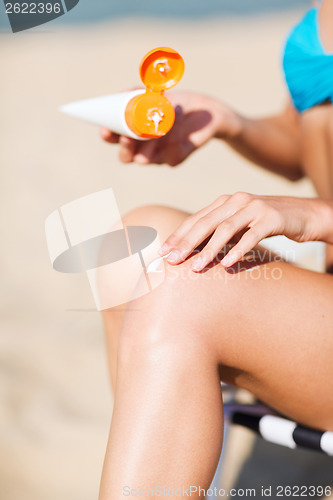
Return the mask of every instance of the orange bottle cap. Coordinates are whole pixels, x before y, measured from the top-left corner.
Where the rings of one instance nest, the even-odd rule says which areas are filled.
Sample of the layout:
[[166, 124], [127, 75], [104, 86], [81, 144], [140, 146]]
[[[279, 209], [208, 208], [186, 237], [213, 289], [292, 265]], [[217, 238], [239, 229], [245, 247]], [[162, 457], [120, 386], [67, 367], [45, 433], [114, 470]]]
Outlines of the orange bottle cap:
[[161, 47], [152, 50], [145, 55], [140, 64], [140, 77], [146, 88], [155, 92], [163, 91], [174, 87], [181, 79], [184, 73], [185, 66], [182, 57], [173, 49], [165, 47]]
[[173, 107], [169, 100], [165, 96], [158, 93], [148, 91], [146, 93], [133, 98], [127, 105], [125, 117], [127, 123], [130, 129], [138, 136], [149, 139], [162, 137], [172, 128], [175, 118], [175, 112]]
[[140, 65], [140, 76], [142, 81], [146, 87], [146, 93], [135, 97], [129, 102], [126, 109], [125, 118], [127, 124], [132, 131], [141, 138], [156, 138], [164, 136], [173, 126], [175, 118], [175, 113], [172, 105], [168, 99], [163, 95], [165, 90], [172, 88], [179, 82], [183, 75], [184, 71], [184, 62], [182, 58], [175, 50], [165, 47], [161, 47], [153, 50], [146, 54]]

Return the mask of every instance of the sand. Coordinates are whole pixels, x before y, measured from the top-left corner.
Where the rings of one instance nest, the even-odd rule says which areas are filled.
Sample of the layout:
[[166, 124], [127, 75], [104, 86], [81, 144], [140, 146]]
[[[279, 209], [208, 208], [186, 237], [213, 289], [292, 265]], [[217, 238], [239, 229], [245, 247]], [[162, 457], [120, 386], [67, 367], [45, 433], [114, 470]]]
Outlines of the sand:
[[138, 84], [138, 62], [147, 51], [158, 45], [168, 45], [177, 49], [186, 60], [186, 74], [179, 88], [201, 91], [223, 99], [249, 115], [260, 115], [277, 111], [287, 98], [279, 64], [282, 38], [300, 13], [296, 11], [267, 17], [243, 19], [221, 19], [194, 23], [125, 21], [53, 31], [52, 24], [41, 29], [16, 35], [1, 35], [1, 173], [2, 237], [0, 370], [0, 500], [90, 500], [96, 497], [112, 406], [107, 376], [102, 324], [93, 302], [85, 276], [59, 274], [51, 269], [44, 236], [44, 219], [55, 209], [67, 202], [107, 187], [113, 188], [122, 213], [141, 204], [154, 203], [170, 204], [190, 211], [197, 210], [221, 194], [239, 190], [267, 194], [312, 195], [312, 189], [306, 181], [294, 184], [254, 168], [217, 141], [213, 141], [177, 168], [123, 165], [117, 159], [117, 148], [102, 143], [95, 128], [62, 115], [56, 111], [60, 105], [78, 99], [111, 93]]

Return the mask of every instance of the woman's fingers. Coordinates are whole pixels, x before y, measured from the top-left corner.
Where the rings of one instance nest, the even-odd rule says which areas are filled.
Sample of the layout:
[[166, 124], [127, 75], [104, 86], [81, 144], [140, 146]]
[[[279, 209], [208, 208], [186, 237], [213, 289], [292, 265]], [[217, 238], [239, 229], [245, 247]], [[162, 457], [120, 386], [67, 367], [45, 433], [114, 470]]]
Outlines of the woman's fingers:
[[169, 248], [162, 248], [165, 252], [172, 250], [167, 260], [172, 264], [180, 264], [202, 243], [212, 234], [209, 241], [193, 261], [192, 266], [193, 270], [200, 271], [213, 261], [221, 250], [238, 235], [238, 242], [221, 262], [226, 267], [230, 267], [256, 246], [263, 238], [276, 233], [271, 221], [270, 212], [262, 201], [255, 200], [252, 196], [245, 193], [237, 193], [236, 195], [223, 197], [218, 199], [219, 206], [215, 208], [211, 206], [186, 220], [168, 239], [166, 243]]
[[177, 245], [176, 247], [167, 258], [168, 262], [172, 264], [178, 264], [183, 261], [206, 239], [214, 232], [216, 228], [219, 223], [219, 216], [214, 211], [199, 219], [192, 227]]
[[109, 143], [114, 144], [118, 143], [119, 142], [119, 138], [120, 136], [111, 131], [106, 128], [101, 128], [100, 131], [101, 136], [103, 140]]
[[188, 138], [184, 138], [182, 142], [181, 142], [177, 152], [175, 148], [170, 148], [166, 157], [166, 163], [172, 167], [176, 167], [181, 163], [193, 152], [197, 149], [195, 145]]
[[164, 256], [170, 252], [182, 239], [200, 219], [208, 214], [213, 210], [224, 203], [229, 197], [229, 195], [224, 195], [226, 196], [221, 196], [210, 205], [202, 209], [197, 213], [186, 218], [184, 222], [170, 235], [162, 246], [160, 253], [161, 256]]
[[245, 206], [249, 204], [250, 196], [246, 193], [237, 193], [231, 196], [221, 196], [212, 204], [188, 219], [178, 229], [166, 242], [165, 254], [173, 250], [167, 260], [173, 264], [178, 264], [187, 258], [199, 244], [201, 244], [209, 235], [213, 233], [219, 224], [226, 219], [230, 217]]
[[137, 141], [131, 138], [126, 137], [122, 135], [119, 139], [120, 148], [119, 151], [119, 159], [124, 163], [128, 163], [132, 162], [136, 151], [137, 145]]
[[230, 267], [233, 265], [245, 256], [245, 254], [252, 250], [255, 246], [259, 244], [261, 240], [270, 235], [270, 233], [267, 229], [265, 222], [258, 222], [245, 233], [240, 240], [228, 253], [222, 260], [221, 263], [224, 267]]
[[137, 148], [136, 154], [134, 156], [134, 161], [140, 164], [144, 165], [152, 163], [154, 158], [157, 147], [157, 141], [159, 140], [153, 139], [147, 141], [143, 141]]
[[218, 254], [230, 241], [238, 233], [245, 228], [248, 228], [252, 221], [250, 215], [249, 210], [243, 209], [232, 216], [226, 219], [218, 225], [213, 235], [207, 244], [197, 257], [193, 261], [192, 266], [193, 270], [198, 272], [205, 268], [208, 264], [214, 260]]

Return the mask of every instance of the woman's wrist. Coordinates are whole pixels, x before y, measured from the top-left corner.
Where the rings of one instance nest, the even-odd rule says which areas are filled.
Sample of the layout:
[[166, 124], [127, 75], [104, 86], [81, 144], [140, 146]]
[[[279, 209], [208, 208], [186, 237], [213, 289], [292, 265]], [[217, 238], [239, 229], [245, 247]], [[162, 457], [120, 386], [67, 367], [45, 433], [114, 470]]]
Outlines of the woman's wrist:
[[226, 106], [222, 103], [219, 103], [219, 105], [214, 111], [217, 116], [217, 123], [216, 130], [214, 136], [216, 138], [224, 140], [231, 140], [236, 139], [242, 134], [245, 124], [245, 120], [242, 116], [238, 114], [232, 109]]
[[323, 215], [325, 222], [324, 229], [325, 237], [325, 241], [330, 244], [333, 244], [333, 202], [329, 200], [323, 200]]

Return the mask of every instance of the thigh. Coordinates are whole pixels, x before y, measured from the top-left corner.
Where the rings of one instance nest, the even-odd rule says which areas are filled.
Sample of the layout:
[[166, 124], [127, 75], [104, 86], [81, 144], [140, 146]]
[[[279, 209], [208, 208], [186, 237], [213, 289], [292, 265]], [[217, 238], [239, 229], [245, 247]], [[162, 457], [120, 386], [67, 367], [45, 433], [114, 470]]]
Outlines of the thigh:
[[[191, 271], [191, 258], [180, 266], [167, 266], [166, 280], [154, 292], [140, 300], [138, 318], [133, 324], [139, 321], [143, 329], [152, 329], [157, 324], [165, 330], [172, 346], [181, 345], [184, 352], [190, 352], [193, 343], [202, 343], [202, 356], [209, 356], [219, 369], [222, 379], [249, 390], [270, 406], [302, 423], [320, 428], [333, 430], [333, 392], [332, 388], [333, 370], [333, 276], [300, 269], [285, 262], [275, 261], [263, 262], [260, 257], [250, 264], [242, 263], [226, 271], [219, 263], [198, 275]], [[135, 328], [135, 336], [140, 335]]]
[[221, 362], [220, 373], [228, 381], [251, 391], [259, 398], [282, 413], [305, 424], [319, 428], [333, 430], [333, 307], [333, 276], [311, 272], [285, 263], [271, 262], [259, 265], [258, 269], [250, 273], [232, 277], [236, 282], [231, 286], [223, 286], [223, 294], [229, 294], [226, 304], [237, 303], [232, 315], [226, 313], [224, 304], [220, 316], [220, 327], [216, 334]]

